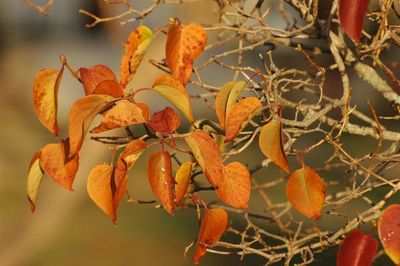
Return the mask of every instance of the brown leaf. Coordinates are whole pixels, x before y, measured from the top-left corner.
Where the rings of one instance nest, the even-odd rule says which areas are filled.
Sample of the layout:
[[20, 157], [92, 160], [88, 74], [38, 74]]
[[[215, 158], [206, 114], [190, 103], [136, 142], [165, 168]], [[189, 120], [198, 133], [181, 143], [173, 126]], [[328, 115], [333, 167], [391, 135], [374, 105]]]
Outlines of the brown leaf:
[[190, 148], [196, 160], [199, 164], [203, 172], [206, 176], [209, 182], [213, 187], [217, 187], [218, 184], [223, 175], [223, 165], [220, 151], [218, 146], [213, 139], [209, 136], [207, 132], [199, 130], [193, 132], [188, 136], [184, 139]]
[[263, 126], [259, 138], [259, 145], [260, 149], [265, 156], [281, 168], [287, 173], [288, 173], [289, 175], [290, 171], [287, 158], [283, 148], [282, 141], [282, 130], [280, 121], [273, 121]]
[[85, 92], [86, 95], [94, 94], [93, 93], [99, 83], [106, 80], [112, 80], [116, 81], [116, 78], [112, 70], [108, 67], [104, 65], [98, 64], [100, 65], [95, 65], [90, 68], [81, 68], [77, 71], [79, 71], [80, 79], [83, 85]]
[[148, 164], [147, 166], [149, 181], [153, 191], [156, 196], [160, 201], [161, 205], [166, 209], [169, 214], [173, 214], [175, 203], [174, 205], [173, 179], [171, 175], [171, 160], [170, 156], [168, 152], [153, 152], [148, 160]]
[[114, 206], [113, 195], [111, 185], [111, 180], [114, 166], [110, 165], [102, 164], [104, 165], [98, 165], [93, 168], [89, 174], [87, 182], [87, 189], [89, 196], [95, 203], [113, 222], [115, 225], [116, 219], [116, 211]]
[[124, 97], [124, 93], [123, 89], [119, 83], [117, 81], [113, 80], [105, 80], [98, 83], [98, 84], [93, 92], [93, 94], [96, 94], [109, 95], [115, 98], [120, 98]]
[[256, 113], [261, 106], [260, 101], [255, 97], [247, 97], [234, 104], [227, 115], [226, 128], [226, 136], [225, 141], [227, 142], [233, 140], [239, 134], [242, 129], [246, 127], [246, 126]]
[[153, 130], [162, 134], [170, 134], [176, 130], [179, 126], [180, 124], [180, 120], [178, 115], [172, 108], [168, 107], [167, 106], [164, 110], [154, 113], [149, 125]]
[[176, 182], [175, 189], [175, 201], [176, 205], [179, 205], [182, 201], [187, 191], [188, 186], [189, 184], [192, 171], [193, 163], [191, 162], [184, 162], [179, 168], [175, 176], [175, 184]]
[[207, 42], [207, 36], [204, 30], [200, 25], [195, 24], [183, 25], [176, 17], [171, 23], [167, 34], [166, 53], [166, 58], [167, 64], [171, 71], [173, 77], [179, 80], [185, 85], [188, 81], [192, 73], [192, 69], [193, 61], [202, 53]]
[[121, 100], [116, 103], [113, 107], [105, 112], [102, 119], [101, 124], [91, 130], [91, 133], [98, 133], [117, 128], [141, 123], [146, 123], [148, 120], [146, 113], [148, 114], [148, 109], [146, 105], [142, 104], [140, 106], [128, 100]]
[[34, 212], [36, 207], [36, 200], [40, 184], [44, 173], [40, 166], [40, 162], [41, 150], [39, 150], [39, 151], [35, 153], [31, 160], [29, 167], [29, 170], [27, 180], [27, 191], [29, 204], [32, 212]]
[[56, 182], [68, 190], [72, 190], [72, 185], [78, 169], [79, 163], [79, 159], [78, 154], [71, 157], [69, 155], [69, 143], [68, 138], [66, 141], [62, 141], [59, 143], [55, 143], [46, 145], [42, 150], [40, 157], [40, 165], [44, 172]]
[[111, 96], [103, 95], [89, 95], [84, 97], [77, 100], [73, 105], [69, 114], [69, 119], [68, 126], [70, 142], [70, 156], [72, 156], [79, 152], [83, 142], [84, 137], [92, 121], [97, 114], [109, 103], [115, 99]]
[[250, 174], [246, 166], [238, 162], [233, 162], [223, 167], [224, 173], [223, 177], [220, 181], [217, 186], [217, 193], [219, 198], [226, 203], [231, 206], [237, 208], [242, 208], [244, 209], [248, 207], [248, 203], [250, 194]]
[[315, 171], [308, 167], [304, 167], [299, 169], [292, 173], [287, 184], [286, 189], [286, 193], [291, 205], [301, 213], [306, 216], [313, 219], [319, 219], [320, 215], [324, 202], [326, 194], [326, 185], [320, 177]]
[[358, 43], [360, 39], [368, 7], [370, 0], [340, 0], [339, 9], [340, 21], [342, 26], [344, 30], [347, 34], [354, 42]]
[[380, 240], [384, 249], [386, 253], [390, 258], [396, 265], [400, 265], [400, 204], [392, 204], [385, 209], [382, 213], [379, 219], [378, 224], [378, 231]]
[[125, 88], [128, 82], [132, 79], [150, 44], [152, 40], [153, 34], [151, 30], [145, 26], [141, 25], [134, 30], [129, 36], [126, 44], [125, 45], [125, 52], [121, 60], [120, 73], [120, 79], [121, 85]]
[[63, 73], [64, 67], [62, 67], [61, 70], [51, 69], [49, 68], [43, 69], [37, 73], [34, 80], [33, 91], [33, 95], [34, 109], [36, 114], [40, 121], [53, 135], [58, 136], [59, 134], [59, 129], [57, 123], [57, 97], [58, 91]]
[[225, 232], [228, 227], [228, 216], [227, 212], [223, 209], [219, 208], [215, 208], [213, 209], [205, 209], [203, 216], [199, 234], [198, 237], [198, 241], [194, 255], [192, 260], [196, 264], [198, 264], [203, 256], [205, 255], [207, 247], [215, 245], [219, 240]]

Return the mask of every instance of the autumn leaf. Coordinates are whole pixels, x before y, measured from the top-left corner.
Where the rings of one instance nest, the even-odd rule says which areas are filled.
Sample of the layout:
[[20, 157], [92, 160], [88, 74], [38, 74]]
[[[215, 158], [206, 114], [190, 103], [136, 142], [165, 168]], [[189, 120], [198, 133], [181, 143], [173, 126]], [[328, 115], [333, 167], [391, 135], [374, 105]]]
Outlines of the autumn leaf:
[[179, 126], [180, 124], [180, 120], [178, 115], [172, 108], [168, 107], [167, 106], [164, 110], [154, 113], [149, 125], [153, 130], [162, 134], [170, 134], [176, 130]]
[[396, 265], [400, 265], [400, 204], [392, 204], [385, 209], [382, 213], [379, 219], [378, 224], [378, 231], [380, 240], [384, 249], [386, 253]]
[[124, 46], [125, 46], [125, 52], [121, 60], [120, 73], [120, 79], [121, 85], [125, 88], [127, 84], [131, 81], [147, 50], [153, 38], [153, 34], [151, 30], [145, 26], [141, 25], [134, 30], [129, 36], [127, 42]]
[[189, 121], [189, 122], [193, 122], [193, 118], [192, 109], [189, 96], [185, 88], [180, 81], [168, 75], [162, 75], [157, 78], [154, 82], [152, 86], [153, 90], [154, 90], [164, 97], [174, 105]]
[[213, 187], [217, 187], [218, 184], [223, 175], [223, 165], [219, 148], [215, 141], [210, 137], [208, 133], [204, 131], [199, 130], [191, 133], [185, 139], [185, 140], [192, 152], [196, 160], [199, 164], [203, 172], [207, 178], [209, 182]]
[[55, 143], [46, 145], [42, 150], [40, 157], [40, 165], [44, 172], [56, 182], [68, 190], [72, 190], [72, 185], [78, 169], [79, 163], [79, 159], [78, 154], [73, 156], [69, 156], [69, 143], [68, 138], [66, 141], [62, 141], [59, 143]]
[[227, 115], [226, 128], [226, 136], [225, 141], [227, 142], [232, 140], [239, 134], [241, 130], [245, 128], [246, 126], [256, 113], [261, 106], [260, 101], [255, 97], [247, 97], [234, 104]]
[[93, 92], [93, 94], [96, 94], [109, 95], [115, 98], [120, 98], [124, 97], [124, 93], [123, 89], [119, 83], [117, 81], [113, 80], [105, 80], [98, 83], [98, 84]]
[[78, 70], [80, 77], [80, 79], [83, 85], [85, 92], [86, 96], [87, 95], [93, 94], [93, 93], [100, 82], [107, 80], [112, 80], [116, 81], [116, 78], [112, 70], [108, 67], [104, 65], [98, 64], [99, 65], [95, 65], [90, 68], [81, 68]]
[[173, 179], [171, 175], [171, 160], [170, 156], [168, 152], [153, 152], [148, 160], [148, 175], [149, 181], [153, 191], [156, 196], [160, 201], [161, 205], [166, 209], [169, 214], [173, 214], [175, 204], [174, 202]]
[[34, 212], [36, 207], [36, 200], [39, 188], [44, 172], [41, 168], [40, 163], [41, 150], [39, 150], [39, 151], [35, 153], [31, 160], [29, 167], [29, 170], [27, 180], [27, 189], [28, 199], [31, 211]]
[[73, 105], [70, 111], [69, 116], [68, 128], [70, 141], [70, 156], [72, 156], [79, 152], [83, 142], [84, 137], [92, 121], [97, 114], [109, 103], [115, 99], [111, 96], [103, 95], [89, 95], [84, 97], [77, 100]]
[[240, 82], [229, 82], [223, 85], [218, 92], [218, 93], [215, 100], [215, 108], [217, 117], [222, 129], [225, 129], [225, 121], [226, 115], [230, 110], [233, 104], [235, 104], [242, 91], [243, 91], [246, 85], [247, 84], [243, 81], [238, 81]]
[[170, 23], [167, 35], [166, 52], [166, 60], [173, 77], [179, 80], [185, 85], [188, 81], [192, 73], [193, 61], [202, 53], [207, 42], [207, 36], [204, 30], [200, 25], [194, 24], [185, 25], [180, 23], [179, 19], [176, 18]]
[[179, 205], [182, 201], [187, 191], [188, 186], [189, 184], [193, 166], [193, 162], [184, 162], [179, 168], [175, 176], [175, 201], [176, 205]]
[[308, 167], [304, 167], [299, 169], [292, 173], [288, 181], [286, 188], [286, 193], [291, 205], [301, 213], [306, 216], [313, 219], [319, 219], [320, 215], [324, 202], [326, 194], [326, 186], [322, 179], [315, 171]]
[[53, 135], [58, 136], [59, 134], [59, 129], [57, 123], [57, 97], [58, 91], [63, 73], [64, 67], [59, 70], [48, 68], [40, 70], [36, 75], [34, 80], [33, 91], [33, 97], [34, 109], [36, 114], [40, 121]]
[[114, 206], [113, 195], [111, 185], [111, 180], [114, 166], [110, 165], [105, 164], [101, 165], [98, 165], [93, 168], [89, 174], [87, 182], [87, 190], [89, 196], [95, 203], [112, 221], [115, 225], [116, 219], [116, 211]]
[[337, 260], [337, 266], [367, 266], [372, 265], [373, 260], [378, 248], [378, 241], [370, 235], [366, 235], [361, 231], [357, 229], [349, 233], [345, 238], [342, 243], [338, 253]]
[[263, 126], [259, 138], [259, 145], [260, 149], [265, 156], [285, 171], [286, 173], [290, 173], [288, 162], [282, 143], [282, 127], [280, 121], [273, 121]]
[[139, 105], [128, 100], [122, 100], [117, 102], [113, 107], [105, 112], [101, 121], [100, 125], [99, 125], [91, 130], [91, 133], [98, 133], [117, 128], [131, 125], [135, 124], [146, 123], [148, 120], [148, 107], [144, 104]]
[[343, 28], [346, 33], [354, 42], [358, 43], [360, 39], [368, 7], [370, 0], [340, 0], [339, 6], [339, 10], [340, 22]]
[[215, 245], [226, 231], [228, 227], [228, 214], [224, 209], [220, 208], [214, 208], [212, 209], [205, 209], [204, 212], [200, 229], [198, 237], [198, 241], [194, 255], [192, 260], [196, 264], [198, 264], [202, 258], [206, 254], [207, 247]]
[[217, 194], [220, 199], [229, 205], [236, 208], [240, 208], [244, 209], [248, 207], [248, 203], [250, 194], [250, 174], [246, 166], [238, 162], [233, 162], [223, 167], [223, 177], [217, 185]]

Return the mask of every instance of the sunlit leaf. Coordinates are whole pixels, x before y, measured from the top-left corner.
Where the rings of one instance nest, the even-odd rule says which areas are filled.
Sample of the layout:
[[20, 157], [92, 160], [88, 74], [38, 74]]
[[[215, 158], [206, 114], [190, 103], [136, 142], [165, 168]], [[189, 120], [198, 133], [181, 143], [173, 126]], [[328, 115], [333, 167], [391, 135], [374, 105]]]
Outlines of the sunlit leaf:
[[49, 68], [43, 69], [37, 73], [34, 80], [33, 91], [33, 99], [35, 112], [41, 122], [53, 135], [58, 136], [59, 130], [57, 123], [57, 97], [58, 91], [62, 76], [64, 67], [62, 67], [61, 70], [51, 69]]
[[184, 139], [190, 148], [196, 160], [199, 164], [203, 172], [212, 186], [216, 187], [223, 175], [223, 165], [219, 148], [215, 141], [210, 137], [208, 133], [204, 131], [199, 130], [191, 133]]
[[39, 188], [44, 172], [41, 168], [40, 164], [40, 160], [41, 150], [38, 150], [32, 158], [30, 163], [28, 175], [27, 180], [27, 191], [29, 204], [32, 212], [34, 212], [36, 207], [36, 200]]
[[139, 105], [128, 100], [121, 100], [116, 103], [113, 107], [105, 112], [101, 121], [100, 125], [92, 129], [90, 133], [98, 133], [117, 128], [131, 125], [136, 124], [144, 123], [148, 122], [148, 117], [145, 115], [149, 113], [147, 106], [143, 104]]
[[378, 241], [370, 235], [366, 235], [361, 231], [357, 229], [349, 233], [345, 238], [342, 243], [338, 253], [337, 260], [337, 266], [368, 266], [372, 265], [373, 260], [378, 248]]
[[171, 76], [167, 75], [162, 75], [157, 78], [154, 82], [152, 86], [153, 89], [164, 97], [169, 101], [191, 122], [193, 121], [192, 109], [189, 96], [185, 88], [180, 81], [175, 79]]
[[291, 205], [301, 213], [306, 216], [313, 219], [319, 219], [324, 202], [326, 194], [326, 186], [322, 179], [315, 171], [308, 167], [304, 167], [299, 169], [292, 173], [288, 181], [286, 188], [286, 193]]
[[196, 264], [198, 264], [203, 256], [205, 255], [207, 248], [216, 244], [225, 232], [228, 227], [228, 216], [227, 212], [223, 209], [219, 208], [212, 209], [205, 209], [202, 219], [200, 230], [198, 237], [198, 241], [194, 255], [192, 260]]
[[226, 137], [225, 141], [227, 142], [232, 140], [239, 134], [242, 129], [246, 127], [246, 126], [256, 113], [261, 106], [260, 101], [255, 97], [247, 97], [232, 105], [230, 110], [227, 114], [226, 121]]
[[378, 226], [378, 231], [380, 240], [384, 249], [386, 253], [396, 265], [400, 265], [400, 204], [392, 204], [385, 209], [382, 213], [379, 219]]
[[282, 136], [281, 121], [273, 121], [263, 126], [259, 138], [259, 145], [260, 149], [265, 156], [281, 168], [289, 175], [290, 171], [287, 158], [283, 148], [282, 141]]
[[133, 77], [145, 54], [153, 38], [153, 34], [151, 30], [145, 26], [141, 25], [134, 30], [129, 36], [126, 44], [125, 45], [125, 52], [121, 60], [120, 73], [120, 81], [122, 86], [125, 87]]
[[155, 152], [151, 154], [148, 160], [147, 168], [149, 181], [153, 191], [156, 196], [160, 201], [161, 205], [166, 209], [168, 213], [172, 214], [175, 206], [174, 199], [173, 183], [174, 183], [173, 179], [171, 175], [171, 160], [170, 156], [168, 152]]
[[69, 114], [68, 130], [69, 134], [70, 142], [70, 156], [72, 156], [79, 152], [83, 142], [84, 137], [92, 121], [97, 114], [109, 103], [115, 99], [111, 96], [103, 95], [89, 95], [84, 97], [77, 100], [73, 105]]
[[175, 201], [176, 205], [179, 205], [182, 201], [187, 191], [188, 186], [189, 184], [193, 166], [193, 162], [184, 162], [179, 168], [175, 176]]
[[109, 95], [116, 98], [121, 98], [124, 96], [124, 92], [122, 87], [121, 86], [117, 81], [113, 80], [105, 80], [98, 83], [98, 84], [93, 92], [93, 94], [98, 94]]
[[149, 125], [153, 130], [163, 134], [170, 134], [178, 128], [180, 124], [180, 120], [178, 115], [172, 108], [168, 107], [167, 106], [164, 110], [154, 113]]
[[360, 39], [368, 7], [370, 0], [340, 0], [339, 8], [340, 22], [344, 30], [347, 34], [354, 42], [358, 43]]
[[200, 25], [194, 24], [184, 25], [176, 18], [170, 23], [167, 35], [166, 52], [166, 58], [167, 64], [172, 74], [172, 76], [179, 80], [185, 85], [188, 81], [192, 73], [192, 69], [193, 61], [202, 53], [207, 42], [207, 36], [204, 30]]
[[243, 91], [246, 85], [247, 84], [243, 81], [238, 81], [240, 82], [229, 82], [223, 85], [220, 89], [216, 97], [215, 102], [215, 108], [217, 117], [222, 129], [225, 129], [225, 121], [226, 115], [230, 110], [233, 104], [235, 104], [242, 91]]
[[116, 78], [112, 70], [108, 67], [104, 65], [98, 64], [100, 65], [95, 65], [90, 68], [81, 68], [77, 71], [79, 71], [80, 79], [83, 85], [85, 92], [86, 96], [87, 95], [93, 94], [98, 84], [103, 81], [108, 80], [112, 80], [116, 81]]

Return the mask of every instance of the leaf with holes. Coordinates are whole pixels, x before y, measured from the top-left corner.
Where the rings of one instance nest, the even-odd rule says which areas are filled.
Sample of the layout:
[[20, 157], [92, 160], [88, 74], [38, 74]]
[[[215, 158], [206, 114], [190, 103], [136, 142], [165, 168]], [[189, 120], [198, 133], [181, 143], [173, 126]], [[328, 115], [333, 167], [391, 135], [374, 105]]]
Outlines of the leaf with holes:
[[281, 168], [287, 173], [288, 173], [289, 175], [290, 171], [287, 158], [283, 148], [282, 141], [282, 130], [280, 121], [273, 121], [263, 126], [259, 138], [259, 145], [260, 149], [265, 156]]
[[191, 175], [193, 166], [193, 162], [184, 162], [179, 168], [175, 176], [175, 201], [176, 205], [179, 205], [182, 201], [187, 191], [190, 180]]
[[392, 204], [385, 209], [382, 213], [379, 219], [378, 224], [378, 231], [380, 240], [384, 249], [386, 253], [396, 265], [400, 265], [400, 204]]
[[340, 22], [343, 28], [346, 33], [354, 42], [358, 43], [361, 36], [364, 23], [364, 20], [366, 16], [368, 7], [370, 0], [340, 0], [339, 6], [339, 10]]
[[154, 82], [152, 86], [153, 90], [154, 90], [164, 97], [174, 105], [189, 121], [189, 122], [193, 122], [192, 108], [189, 96], [185, 88], [180, 81], [168, 75], [162, 75], [157, 78]]
[[120, 71], [120, 79], [121, 85], [125, 88], [127, 84], [131, 81], [147, 50], [153, 38], [153, 34], [151, 30], [145, 26], [141, 25], [134, 30], [129, 36], [127, 42], [124, 46], [125, 46], [125, 52], [121, 60]]
[[170, 134], [176, 130], [179, 126], [180, 124], [180, 120], [178, 115], [172, 108], [168, 107], [167, 106], [164, 110], [154, 113], [152, 118], [149, 124], [150, 126], [153, 130], [162, 134]]
[[32, 212], [34, 212], [36, 207], [36, 200], [39, 188], [44, 172], [41, 168], [40, 163], [41, 150], [39, 150], [39, 151], [35, 153], [31, 160], [29, 167], [29, 170], [27, 180], [27, 191], [29, 204]]
[[85, 91], [85, 94], [88, 95], [92, 94], [95, 90], [99, 83], [106, 80], [111, 80], [116, 81], [116, 78], [112, 70], [108, 67], [104, 65], [98, 64], [99, 65], [95, 65], [90, 68], [81, 68], [78, 70], [80, 78], [81, 81]]
[[215, 208], [211, 209], [205, 209], [203, 214], [202, 221], [198, 237], [198, 241], [194, 255], [192, 260], [196, 264], [198, 264], [202, 258], [206, 254], [207, 247], [215, 245], [226, 231], [228, 227], [228, 216], [227, 212], [223, 209], [219, 208]]
[[286, 193], [291, 205], [301, 213], [309, 218], [315, 219], [319, 219], [324, 202], [326, 194], [326, 186], [321, 178], [315, 171], [308, 167], [304, 167], [299, 169], [292, 173], [288, 181], [286, 188]]
[[43, 69], [37, 73], [34, 80], [33, 91], [33, 95], [34, 109], [36, 114], [40, 121], [53, 135], [58, 136], [59, 134], [59, 130], [57, 122], [57, 97], [58, 91], [63, 73], [64, 67], [62, 67], [61, 70], [51, 69], [49, 68]]
[[109, 95], [115, 98], [121, 98], [124, 96], [124, 92], [122, 87], [121, 86], [117, 81], [113, 80], [105, 80], [98, 83], [98, 84], [93, 92], [93, 94]]
[[185, 85], [188, 81], [192, 73], [193, 62], [203, 51], [207, 42], [207, 36], [204, 30], [200, 25], [195, 24], [183, 25], [176, 17], [170, 24], [167, 34], [166, 53], [166, 59], [169, 69], [171, 70], [172, 76], [179, 80]]

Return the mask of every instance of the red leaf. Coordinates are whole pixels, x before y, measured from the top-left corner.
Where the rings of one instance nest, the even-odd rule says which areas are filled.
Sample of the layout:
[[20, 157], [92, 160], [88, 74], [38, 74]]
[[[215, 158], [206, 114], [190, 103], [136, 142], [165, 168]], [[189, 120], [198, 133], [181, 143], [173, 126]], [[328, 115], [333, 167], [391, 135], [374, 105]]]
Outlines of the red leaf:
[[121, 98], [124, 96], [124, 92], [122, 87], [121, 86], [117, 81], [113, 80], [105, 80], [98, 83], [98, 84], [93, 92], [93, 94], [96, 94], [109, 95], [115, 98]]
[[80, 79], [83, 85], [85, 92], [86, 95], [94, 94], [93, 93], [99, 83], [106, 80], [112, 80], [116, 81], [116, 78], [112, 70], [108, 67], [104, 65], [98, 64], [100, 65], [95, 65], [88, 69], [89, 68], [81, 68], [77, 71], [79, 71]]
[[400, 204], [392, 204], [385, 209], [382, 213], [379, 219], [378, 226], [379, 237], [386, 253], [396, 265], [400, 265]]
[[340, 0], [339, 9], [340, 21], [342, 26], [344, 30], [347, 34], [354, 42], [358, 43], [360, 39], [362, 32], [364, 21], [367, 11], [370, 0]]
[[338, 253], [337, 262], [337, 266], [367, 266], [372, 265], [373, 260], [378, 248], [378, 241], [370, 235], [366, 235], [361, 231], [357, 229], [349, 233], [345, 238], [342, 243]]
[[164, 110], [154, 113], [149, 125], [153, 130], [158, 132], [162, 134], [170, 134], [178, 128], [180, 124], [180, 120], [178, 115], [172, 108], [168, 107], [167, 106]]

